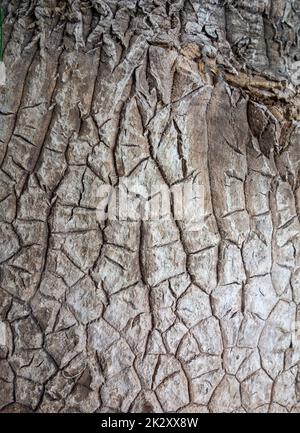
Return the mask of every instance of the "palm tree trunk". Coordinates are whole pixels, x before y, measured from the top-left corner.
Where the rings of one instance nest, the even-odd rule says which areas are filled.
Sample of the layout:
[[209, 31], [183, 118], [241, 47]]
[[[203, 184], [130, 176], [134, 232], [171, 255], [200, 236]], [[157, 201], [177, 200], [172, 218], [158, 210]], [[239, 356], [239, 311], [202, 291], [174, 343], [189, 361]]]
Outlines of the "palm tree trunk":
[[[6, 82], [0, 89], [0, 412], [288, 412], [299, 412], [299, 354], [300, 250], [299, 227], [300, 197], [300, 122], [297, 65], [299, 58], [300, 3], [296, 0], [237, 1], [193, 0], [63, 1], [3, 0]], [[102, 219], [98, 208], [105, 190], [119, 199], [121, 190], [127, 192], [127, 219], [112, 214]], [[149, 218], [138, 212], [158, 197], [162, 190], [170, 192], [161, 210], [168, 213], [165, 218]], [[184, 185], [193, 185], [195, 207], [182, 217], [178, 213], [178, 192]], [[197, 223], [191, 225], [190, 216], [196, 216]]]

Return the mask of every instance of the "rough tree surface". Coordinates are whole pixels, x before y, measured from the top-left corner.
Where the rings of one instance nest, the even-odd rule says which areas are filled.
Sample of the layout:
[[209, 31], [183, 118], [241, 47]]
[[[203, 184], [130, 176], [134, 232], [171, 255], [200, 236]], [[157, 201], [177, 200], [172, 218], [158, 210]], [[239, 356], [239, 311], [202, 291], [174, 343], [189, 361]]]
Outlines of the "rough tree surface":
[[[294, 330], [300, 311], [300, 250], [299, 227], [300, 197], [300, 135], [299, 94], [293, 66], [300, 58], [300, 2], [296, 0], [120, 0], [0, 0], [4, 12], [6, 85], [0, 88], [0, 238], [0, 410], [4, 412], [220, 412], [300, 412], [300, 343]], [[155, 180], [169, 187], [192, 180], [205, 188], [205, 219], [198, 231], [188, 231], [183, 221], [99, 221], [96, 214], [97, 192], [103, 184], [117, 186], [123, 177], [146, 187]]]

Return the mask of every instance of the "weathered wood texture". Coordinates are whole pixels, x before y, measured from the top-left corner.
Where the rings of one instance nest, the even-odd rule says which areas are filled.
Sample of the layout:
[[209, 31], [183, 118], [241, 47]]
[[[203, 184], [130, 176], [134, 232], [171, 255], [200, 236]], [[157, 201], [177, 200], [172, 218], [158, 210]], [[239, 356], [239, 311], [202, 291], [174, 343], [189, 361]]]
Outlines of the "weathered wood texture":
[[[41, 412], [104, 411], [284, 412], [300, 410], [299, 360], [300, 344], [294, 329], [299, 315], [300, 289], [300, 255], [299, 222], [300, 201], [299, 164], [300, 118], [294, 64], [299, 60], [300, 2], [279, 0], [249, 1], [185, 0], [111, 0], [65, 1], [1, 0], [5, 16], [5, 62], [7, 69], [7, 84], [0, 88], [0, 264], [0, 410], [7, 412], [37, 411]], [[153, 179], [169, 186], [192, 179], [205, 187], [205, 222], [197, 232], [189, 232], [181, 221], [98, 221], [96, 217], [97, 193], [102, 184], [116, 185], [123, 176], [146, 187]]]

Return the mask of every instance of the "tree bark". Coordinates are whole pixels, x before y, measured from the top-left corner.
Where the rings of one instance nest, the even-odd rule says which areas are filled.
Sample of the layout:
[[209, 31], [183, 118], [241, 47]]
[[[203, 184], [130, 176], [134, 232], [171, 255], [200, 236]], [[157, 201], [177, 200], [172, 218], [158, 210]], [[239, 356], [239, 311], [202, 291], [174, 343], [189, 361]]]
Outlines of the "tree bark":
[[[289, 0], [240, 1], [194, 0], [115, 0], [61, 1], [3, 0], [6, 82], [0, 89], [0, 237], [0, 412], [300, 412], [299, 354], [300, 251], [299, 228], [300, 194], [300, 151], [299, 80], [294, 68], [299, 58], [300, 2]], [[174, 217], [175, 193], [170, 194], [171, 219], [100, 219], [97, 210], [100, 189], [107, 185], [119, 191], [124, 182], [143, 187], [152, 201], [149, 190], [152, 183], [171, 188], [191, 182], [202, 192], [204, 214], [202, 223], [191, 230], [185, 220]]]

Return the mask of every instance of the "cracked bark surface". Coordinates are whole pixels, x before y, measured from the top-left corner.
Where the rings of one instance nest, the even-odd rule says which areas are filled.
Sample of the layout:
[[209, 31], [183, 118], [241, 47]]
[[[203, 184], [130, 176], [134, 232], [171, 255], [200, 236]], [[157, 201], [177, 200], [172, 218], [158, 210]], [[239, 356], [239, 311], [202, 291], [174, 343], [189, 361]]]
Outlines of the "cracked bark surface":
[[[299, 338], [294, 338], [293, 323], [300, 319], [300, 251], [299, 228], [300, 196], [300, 133], [299, 96], [291, 67], [299, 59], [300, 1], [278, 0], [251, 1], [183, 0], [97, 0], [81, 1], [1, 0], [5, 16], [5, 60], [8, 84], [0, 89], [0, 240], [0, 410], [4, 412], [300, 412]], [[180, 220], [131, 222], [110, 220], [99, 223], [96, 216], [97, 190], [104, 184], [117, 185], [122, 176], [147, 187], [153, 179], [170, 186], [192, 179], [205, 187], [205, 224], [196, 232], [189, 232]]]

